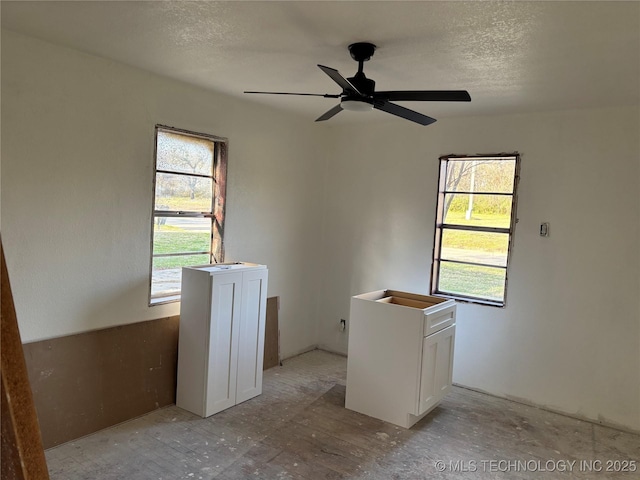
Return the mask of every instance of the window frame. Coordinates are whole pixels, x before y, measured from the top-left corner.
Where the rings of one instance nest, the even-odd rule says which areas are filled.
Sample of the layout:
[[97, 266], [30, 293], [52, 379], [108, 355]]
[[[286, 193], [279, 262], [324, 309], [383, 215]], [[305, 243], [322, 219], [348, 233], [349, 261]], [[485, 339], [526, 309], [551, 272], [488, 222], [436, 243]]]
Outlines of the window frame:
[[[514, 240], [516, 222], [518, 222], [517, 213], [518, 186], [520, 178], [521, 157], [518, 152], [509, 153], [466, 155], [458, 155], [452, 154], [439, 157], [438, 195], [436, 205], [436, 215], [432, 256], [430, 294], [465, 302], [504, 308], [507, 304], [508, 276]], [[515, 163], [512, 193], [499, 192], [453, 191], [446, 190], [447, 174], [450, 161], [504, 160], [515, 160]], [[446, 194], [501, 195], [507, 195], [512, 197], [509, 227], [488, 227], [468, 225], [444, 224], [445, 211], [444, 210]], [[509, 235], [506, 262], [504, 267], [464, 261], [455, 261], [443, 259], [441, 250], [443, 233], [447, 230], [461, 230], [494, 233], [505, 233]], [[446, 292], [439, 288], [440, 274], [440, 265], [443, 261], [448, 262], [480, 266], [488, 266], [492, 268], [504, 268], [505, 274], [503, 297], [501, 301], [470, 295]]]
[[[152, 296], [153, 280], [153, 266], [155, 258], [184, 255], [209, 255], [209, 264], [224, 262], [224, 225], [226, 209], [226, 187], [228, 156], [228, 138], [157, 124], [154, 130], [154, 164], [152, 194], [151, 225], [148, 303], [149, 307], [181, 301], [181, 292], [160, 296]], [[158, 169], [158, 132], [164, 132], [211, 141], [213, 145], [212, 175]], [[157, 217], [192, 218], [210, 218], [210, 232], [209, 251], [203, 252], [188, 252], [164, 254], [154, 254], [154, 246], [155, 226]], [[159, 173], [189, 177], [210, 178], [212, 182], [211, 210], [207, 212], [160, 210], [156, 209], [156, 186]]]

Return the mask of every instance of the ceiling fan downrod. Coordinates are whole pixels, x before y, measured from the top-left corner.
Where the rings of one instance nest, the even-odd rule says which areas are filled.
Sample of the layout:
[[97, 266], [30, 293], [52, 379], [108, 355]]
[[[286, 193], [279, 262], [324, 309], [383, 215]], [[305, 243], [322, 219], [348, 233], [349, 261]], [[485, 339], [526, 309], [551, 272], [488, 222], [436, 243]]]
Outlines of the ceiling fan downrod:
[[370, 60], [374, 53], [376, 48], [374, 44], [366, 42], [360, 42], [349, 45], [348, 48], [352, 59], [358, 62], [358, 70], [356, 74], [348, 79], [364, 96], [369, 97], [372, 95], [375, 90], [375, 81], [367, 78], [363, 71], [364, 62]]

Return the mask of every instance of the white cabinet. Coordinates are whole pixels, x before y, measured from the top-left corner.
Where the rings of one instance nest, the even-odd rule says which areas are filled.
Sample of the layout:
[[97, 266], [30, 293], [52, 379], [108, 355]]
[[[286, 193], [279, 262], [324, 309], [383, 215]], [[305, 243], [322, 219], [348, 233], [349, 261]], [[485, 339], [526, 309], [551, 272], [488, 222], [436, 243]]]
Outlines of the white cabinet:
[[455, 332], [455, 320], [456, 306], [453, 300], [389, 290], [382, 290], [352, 297], [350, 315], [346, 399], [346, 408], [408, 428], [429, 413], [451, 388]]
[[446, 328], [423, 339], [419, 402], [418, 415], [427, 413], [434, 408], [451, 388], [455, 331], [455, 324]]
[[262, 393], [262, 374], [268, 269], [263, 265], [243, 263], [209, 265], [200, 267], [184, 267], [182, 271], [182, 284], [179, 339], [176, 405], [203, 417], [209, 416]]

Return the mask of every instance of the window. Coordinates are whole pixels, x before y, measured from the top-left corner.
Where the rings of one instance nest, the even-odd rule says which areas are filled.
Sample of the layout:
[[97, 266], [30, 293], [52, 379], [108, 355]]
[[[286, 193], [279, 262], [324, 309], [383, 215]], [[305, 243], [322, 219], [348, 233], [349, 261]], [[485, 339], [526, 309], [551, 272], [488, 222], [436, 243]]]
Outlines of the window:
[[433, 257], [431, 287], [432, 294], [496, 306], [504, 306], [506, 301], [507, 271], [516, 219], [516, 190], [519, 178], [520, 156], [515, 153], [486, 156], [445, 156], [440, 158], [439, 187]]
[[226, 184], [227, 152], [226, 139], [156, 125], [155, 136], [155, 167], [150, 294], [150, 305], [179, 300], [181, 285], [181, 267], [221, 262], [223, 258], [223, 238]]

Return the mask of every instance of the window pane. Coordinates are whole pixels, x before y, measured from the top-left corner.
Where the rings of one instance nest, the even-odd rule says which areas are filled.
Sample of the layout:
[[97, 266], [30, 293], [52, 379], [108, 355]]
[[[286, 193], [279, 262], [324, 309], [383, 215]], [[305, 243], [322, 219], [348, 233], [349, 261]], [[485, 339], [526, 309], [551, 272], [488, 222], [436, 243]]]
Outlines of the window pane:
[[211, 247], [211, 218], [175, 217], [156, 217], [154, 225], [153, 250], [153, 255], [194, 252], [209, 252]]
[[462, 261], [500, 266], [506, 266], [509, 240], [509, 234], [480, 232], [451, 229], [443, 229], [441, 255], [441, 259]]
[[155, 146], [155, 195], [153, 200], [152, 231], [151, 305], [165, 299], [170, 301], [179, 299], [181, 284], [181, 267], [188, 265], [203, 265], [223, 261], [222, 234], [224, 227], [224, 208], [226, 193], [227, 149], [226, 140], [214, 138], [206, 134], [192, 133], [156, 125]]
[[205, 255], [191, 255], [164, 257], [157, 257], [153, 258], [151, 297], [154, 298], [180, 293], [181, 283], [181, 266], [205, 265], [209, 263], [209, 254]]
[[466, 194], [445, 194], [444, 217], [444, 223], [450, 224], [508, 228], [510, 227], [511, 218], [512, 196], [502, 195], [498, 195], [476, 194], [472, 195]]
[[155, 209], [160, 210], [201, 212], [211, 212], [212, 204], [212, 179], [185, 175], [177, 175], [173, 174], [157, 173], [156, 178], [156, 186]]
[[472, 160], [448, 160], [447, 172], [446, 191], [453, 191], [482, 192], [506, 193], [512, 193], [514, 185], [515, 165], [515, 159], [503, 160], [488, 160], [479, 158]]
[[506, 269], [452, 263], [444, 261], [440, 263], [439, 291], [447, 293], [468, 296], [472, 296], [497, 301], [503, 301], [506, 275]]
[[156, 168], [159, 170], [165, 170], [189, 173], [194, 173], [212, 176], [213, 170], [214, 143], [212, 140], [197, 138], [182, 134], [174, 133], [158, 130], [157, 135], [157, 164]]

